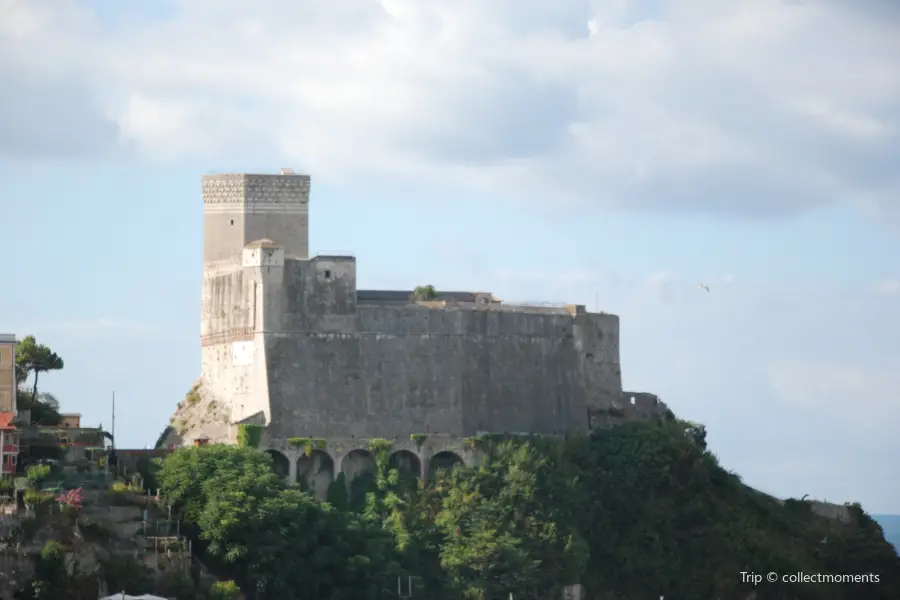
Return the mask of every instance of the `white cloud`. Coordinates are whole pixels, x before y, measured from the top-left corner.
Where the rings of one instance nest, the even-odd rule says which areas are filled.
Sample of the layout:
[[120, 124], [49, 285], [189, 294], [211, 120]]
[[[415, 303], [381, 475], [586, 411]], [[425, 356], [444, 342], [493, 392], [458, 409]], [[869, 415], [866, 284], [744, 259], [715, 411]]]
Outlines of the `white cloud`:
[[887, 279], [877, 284], [875, 289], [877, 293], [892, 296], [900, 295], [900, 279], [895, 278], [891, 279]]
[[851, 366], [844, 363], [835, 363], [827, 361], [815, 362], [805, 359], [775, 364], [770, 367], [771, 381], [779, 401], [810, 412], [821, 414], [860, 432], [880, 433], [896, 438], [896, 429], [900, 421], [900, 408], [896, 400], [900, 395], [900, 375], [895, 368], [881, 368], [862, 365]]
[[[10, 85], [26, 71], [37, 80], [83, 84], [67, 92], [84, 118], [52, 121], [57, 143], [82, 150], [107, 148], [114, 134], [156, 159], [199, 157], [213, 165], [267, 156], [287, 157], [315, 175], [331, 178], [384, 177], [461, 183], [527, 199], [623, 207], [761, 214], [790, 213], [837, 201], [853, 200], [882, 213], [896, 203], [900, 88], [900, 38], [894, 18], [878, 3], [680, 0], [664, 3], [582, 0], [498, 2], [415, 0], [258, 1], [178, 0], [174, 14], [107, 27], [74, 1], [3, 0], [0, 39], [11, 62], [5, 73]], [[23, 95], [8, 95], [0, 147], [13, 153], [40, 120], [25, 113], [36, 97], [61, 94], [48, 85]], [[53, 153], [47, 143], [35, 144], [30, 154]]]

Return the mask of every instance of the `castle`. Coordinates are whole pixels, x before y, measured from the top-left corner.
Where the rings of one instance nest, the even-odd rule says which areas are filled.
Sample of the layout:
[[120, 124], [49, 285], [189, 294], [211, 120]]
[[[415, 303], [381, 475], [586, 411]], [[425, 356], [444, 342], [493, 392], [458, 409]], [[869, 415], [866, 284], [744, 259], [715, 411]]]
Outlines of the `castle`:
[[[272, 453], [278, 468], [290, 479], [305, 478], [320, 494], [340, 471], [348, 478], [375, 465], [366, 440], [384, 438], [393, 442], [392, 462], [423, 476], [435, 467], [475, 460], [464, 439], [483, 433], [581, 434], [615, 420], [654, 416], [668, 411], [655, 395], [623, 391], [619, 354], [619, 319], [616, 315], [588, 312], [583, 305], [537, 306], [506, 304], [487, 292], [438, 292], [436, 299], [416, 300], [411, 291], [357, 290], [355, 256], [309, 256], [309, 177], [284, 169], [278, 175], [226, 174], [203, 176], [204, 236], [201, 336], [202, 373], [193, 397], [179, 408], [166, 444], [236, 441], [239, 424], [265, 425], [260, 447]], [[324, 447], [298, 447], [297, 439], [324, 439]]]

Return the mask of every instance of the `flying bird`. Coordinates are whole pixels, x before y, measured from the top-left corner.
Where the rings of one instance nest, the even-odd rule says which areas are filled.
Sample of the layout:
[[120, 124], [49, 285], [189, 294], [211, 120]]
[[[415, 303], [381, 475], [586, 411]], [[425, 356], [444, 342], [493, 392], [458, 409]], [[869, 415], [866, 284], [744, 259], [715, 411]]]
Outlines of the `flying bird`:
[[701, 289], [705, 290], [706, 292], [710, 292], [710, 290], [709, 286], [699, 282], [698, 287]]

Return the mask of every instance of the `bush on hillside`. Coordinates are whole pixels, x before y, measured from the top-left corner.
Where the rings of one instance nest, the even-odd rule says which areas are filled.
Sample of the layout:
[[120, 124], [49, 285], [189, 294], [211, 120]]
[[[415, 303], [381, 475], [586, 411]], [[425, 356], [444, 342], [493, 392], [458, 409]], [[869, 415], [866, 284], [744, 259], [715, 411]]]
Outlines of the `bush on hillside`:
[[244, 600], [244, 596], [240, 589], [234, 581], [224, 581], [213, 584], [210, 590], [209, 595], [210, 600]]

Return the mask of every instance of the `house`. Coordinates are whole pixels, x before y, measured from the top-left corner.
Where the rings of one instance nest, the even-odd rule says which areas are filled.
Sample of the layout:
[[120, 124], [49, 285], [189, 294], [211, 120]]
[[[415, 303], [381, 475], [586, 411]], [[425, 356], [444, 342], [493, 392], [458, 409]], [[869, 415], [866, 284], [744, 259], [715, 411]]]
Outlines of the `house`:
[[0, 474], [4, 475], [14, 475], [16, 472], [20, 448], [19, 444], [21, 435], [13, 423], [16, 417], [16, 413], [7, 411], [5, 412], [0, 412]]
[[17, 386], [15, 364], [15, 355], [16, 339], [14, 334], [0, 334], [0, 412], [9, 412], [16, 413], [16, 392]]
[[61, 413], [60, 416], [61, 418], [60, 427], [73, 428], [81, 428], [81, 414], [73, 413]]

